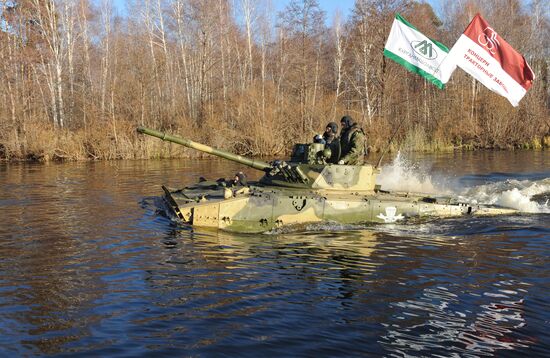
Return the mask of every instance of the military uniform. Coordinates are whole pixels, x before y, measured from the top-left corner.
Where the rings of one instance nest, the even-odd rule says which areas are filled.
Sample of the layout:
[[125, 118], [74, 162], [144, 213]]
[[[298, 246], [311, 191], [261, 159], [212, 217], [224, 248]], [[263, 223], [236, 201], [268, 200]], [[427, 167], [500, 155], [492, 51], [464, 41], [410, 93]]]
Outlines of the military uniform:
[[326, 144], [330, 144], [334, 141], [338, 139], [338, 137], [333, 133], [329, 133], [331, 134], [324, 133], [322, 136]]
[[349, 128], [343, 131], [340, 138], [341, 155], [340, 159], [344, 164], [349, 165], [362, 165], [364, 162], [364, 158], [366, 143], [366, 137], [362, 129], [355, 123]]
[[323, 138], [325, 141], [325, 147], [331, 149], [331, 157], [327, 159], [327, 163], [337, 164], [340, 156], [340, 143], [339, 138], [337, 135], [338, 129], [338, 125], [334, 122], [329, 122], [326, 127], [326, 131], [323, 133]]

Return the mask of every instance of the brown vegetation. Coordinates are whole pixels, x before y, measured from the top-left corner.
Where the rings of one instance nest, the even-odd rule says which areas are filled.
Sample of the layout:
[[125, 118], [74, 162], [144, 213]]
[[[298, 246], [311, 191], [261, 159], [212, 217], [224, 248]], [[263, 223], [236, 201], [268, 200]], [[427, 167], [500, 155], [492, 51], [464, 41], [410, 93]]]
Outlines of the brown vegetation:
[[[268, 0], [134, 0], [128, 13], [118, 17], [111, 0], [0, 0], [0, 159], [64, 160], [146, 158], [195, 155], [186, 149], [137, 136], [134, 129], [140, 124], [248, 155], [283, 155], [294, 142], [309, 140], [329, 122], [349, 113], [362, 124], [373, 150], [384, 148], [395, 129], [399, 127], [393, 146], [417, 150], [442, 150], [456, 148], [541, 148], [550, 144], [550, 91], [548, 87], [550, 24], [548, 0], [534, 0], [528, 5], [521, 1], [448, 1], [439, 19], [428, 4], [405, 0], [358, 0], [348, 20], [335, 13], [331, 28], [326, 26], [326, 15], [315, 0], [292, 0], [283, 13], [275, 14]], [[383, 57], [382, 50], [395, 13], [399, 12], [423, 32], [451, 47], [473, 16], [478, 11], [528, 60], [536, 74], [534, 85], [517, 109], [458, 69], [445, 90], [441, 90]]]

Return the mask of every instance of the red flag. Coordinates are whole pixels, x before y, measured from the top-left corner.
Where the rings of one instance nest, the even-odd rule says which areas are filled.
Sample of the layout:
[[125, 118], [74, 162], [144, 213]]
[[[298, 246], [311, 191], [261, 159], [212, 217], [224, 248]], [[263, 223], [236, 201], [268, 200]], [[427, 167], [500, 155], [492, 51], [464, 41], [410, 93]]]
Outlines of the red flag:
[[447, 56], [446, 63], [442, 64], [442, 73], [451, 73], [457, 65], [493, 91], [506, 97], [516, 107], [531, 86], [535, 76], [524, 57], [514, 49], [477, 13], [473, 19]]

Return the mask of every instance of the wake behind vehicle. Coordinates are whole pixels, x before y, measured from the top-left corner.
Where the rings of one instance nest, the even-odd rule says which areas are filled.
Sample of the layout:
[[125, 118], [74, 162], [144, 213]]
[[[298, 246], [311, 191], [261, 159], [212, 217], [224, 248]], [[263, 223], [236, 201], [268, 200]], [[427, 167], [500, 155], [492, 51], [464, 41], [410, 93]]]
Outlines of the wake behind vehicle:
[[413, 217], [451, 217], [465, 215], [495, 215], [516, 213], [515, 209], [485, 205], [475, 205], [459, 202], [450, 197], [429, 196], [417, 193], [383, 191], [375, 182], [379, 170], [368, 164], [359, 166], [328, 164], [327, 160], [332, 156], [322, 143], [296, 144], [289, 161], [275, 161], [270, 163], [248, 158], [144, 127], [138, 127], [139, 132], [233, 161], [264, 172], [264, 176], [258, 182], [251, 182], [244, 186], [230, 186], [224, 181], [215, 182], [202, 180], [195, 184], [178, 190], [169, 189], [163, 186], [166, 201], [173, 212], [183, 223], [199, 227], [207, 227], [242, 233], [260, 233], [285, 226], [325, 222], [333, 222], [343, 224], [357, 224], [374, 222], [389, 223]]

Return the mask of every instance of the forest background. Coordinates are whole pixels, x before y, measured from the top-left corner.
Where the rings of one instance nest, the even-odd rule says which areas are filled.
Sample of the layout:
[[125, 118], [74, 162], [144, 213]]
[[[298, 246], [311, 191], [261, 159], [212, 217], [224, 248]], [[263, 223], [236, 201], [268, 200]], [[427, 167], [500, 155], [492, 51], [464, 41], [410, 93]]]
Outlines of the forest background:
[[[395, 132], [392, 147], [413, 150], [440, 150], [490, 148], [550, 148], [550, 90], [547, 83], [550, 59], [550, 1], [495, 0], [491, 1], [461, 0], [443, 2], [438, 17], [428, 3], [404, 0], [357, 0], [348, 16], [324, 13], [316, 0], [293, 0], [279, 13], [268, 0], [127, 0], [127, 13], [119, 15], [112, 0], [0, 0], [0, 160], [68, 160], [179, 157], [197, 155], [188, 149], [138, 136], [135, 129], [140, 124], [238, 153], [253, 156], [286, 155], [294, 142], [307, 142], [330, 121], [337, 121], [344, 114], [352, 115], [365, 130], [372, 152], [383, 149]], [[478, 11], [498, 33], [526, 58], [536, 75], [535, 82], [517, 109], [458, 69], [443, 91], [383, 57], [383, 47], [397, 11], [428, 36], [451, 47]], [[327, 15], [333, 18], [328, 27]]]

